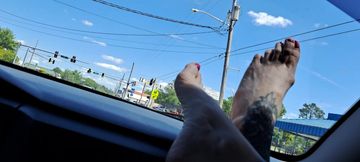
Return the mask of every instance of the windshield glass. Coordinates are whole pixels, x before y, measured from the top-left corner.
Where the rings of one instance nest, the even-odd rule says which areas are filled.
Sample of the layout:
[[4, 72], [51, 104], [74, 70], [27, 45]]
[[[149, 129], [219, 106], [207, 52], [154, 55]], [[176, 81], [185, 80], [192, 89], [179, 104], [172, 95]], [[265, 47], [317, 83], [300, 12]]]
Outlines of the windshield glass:
[[[360, 54], [357, 47], [360, 27], [358, 22], [328, 1], [309, 1], [305, 3], [289, 1], [276, 2], [255, 0], [251, 1], [238, 1], [240, 16], [227, 14], [232, 7], [231, 2], [216, 0], [202, 1], [198, 0], [176, 1], [163, 0], [159, 1], [73, 1], [69, 0], [33, 1], [12, 0], [2, 4], [0, 10], [1, 45], [0, 52], [0, 59], [24, 67], [98, 91], [144, 106], [150, 109], [182, 119], [183, 111], [174, 89], [174, 81], [177, 75], [187, 63], [196, 62], [201, 65], [203, 88], [214, 100], [219, 100], [222, 80], [226, 47], [231, 42], [231, 47], [222, 108], [229, 117], [233, 99], [240, 81], [255, 54], [263, 54], [266, 49], [274, 48], [274, 44], [290, 37], [299, 41], [301, 45], [301, 57], [295, 78], [296, 82], [284, 99], [281, 113], [275, 127], [271, 150], [289, 155], [300, 155], [307, 151], [348, 109], [358, 99], [360, 78], [358, 74]], [[235, 19], [232, 40], [228, 41], [229, 18]]]

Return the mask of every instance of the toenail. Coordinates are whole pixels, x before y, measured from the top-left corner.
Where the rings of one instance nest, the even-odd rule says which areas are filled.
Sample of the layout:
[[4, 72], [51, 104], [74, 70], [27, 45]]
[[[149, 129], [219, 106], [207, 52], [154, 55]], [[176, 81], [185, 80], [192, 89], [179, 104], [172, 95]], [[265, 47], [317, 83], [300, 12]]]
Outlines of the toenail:
[[196, 65], [198, 70], [200, 71], [200, 64], [196, 63], [194, 64]]
[[300, 48], [300, 46], [299, 42], [295, 40], [295, 48]]
[[286, 40], [291, 42], [294, 43], [296, 43], [294, 42], [296, 41], [291, 38], [287, 38]]

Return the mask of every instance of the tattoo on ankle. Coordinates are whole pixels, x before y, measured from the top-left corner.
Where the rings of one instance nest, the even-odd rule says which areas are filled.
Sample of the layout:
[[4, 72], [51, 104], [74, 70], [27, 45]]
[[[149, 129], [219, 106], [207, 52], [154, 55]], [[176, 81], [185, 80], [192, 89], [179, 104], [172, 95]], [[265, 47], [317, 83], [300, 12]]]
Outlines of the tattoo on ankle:
[[275, 95], [273, 91], [265, 96], [261, 96], [259, 100], [255, 101], [248, 109], [247, 115], [244, 119], [244, 123], [241, 129], [242, 134], [244, 135], [251, 144], [264, 159], [268, 161], [270, 154], [270, 148], [272, 136], [274, 125], [274, 121], [273, 115], [276, 117], [278, 113], [275, 103]]

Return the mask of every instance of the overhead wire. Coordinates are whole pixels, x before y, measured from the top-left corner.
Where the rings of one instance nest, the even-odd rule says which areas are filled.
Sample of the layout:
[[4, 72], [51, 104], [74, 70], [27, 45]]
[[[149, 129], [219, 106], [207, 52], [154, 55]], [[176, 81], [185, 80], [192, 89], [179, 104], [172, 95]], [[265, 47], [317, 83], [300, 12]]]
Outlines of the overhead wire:
[[[299, 42], [303, 43], [306, 42], [319, 39], [335, 36], [349, 33], [353, 32], [360, 31], [360, 28], [356, 29], [354, 29], [340, 32], [324, 35], [310, 38], [301, 40]], [[237, 56], [255, 52], [262, 51], [273, 48], [274, 47], [270, 46], [269, 47], [258, 49], [248, 51], [237, 53], [231, 54], [230, 57], [233, 56]], [[169, 77], [171, 75], [173, 75], [180, 72], [182, 70], [177, 70], [162, 76]], [[205, 66], [217, 61], [221, 59], [216, 59], [218, 60], [213, 60], [206, 63], [202, 64], [202, 66]], [[224, 53], [222, 53], [217, 56], [222, 59], [225, 57], [223, 57]], [[213, 57], [209, 57], [208, 60], [211, 60], [211, 58], [214, 58], [214, 55]]]
[[250, 48], [260, 46], [266, 44], [275, 42], [280, 41], [286, 39], [290, 37], [295, 37], [312, 33], [336, 27], [344, 25], [355, 22], [359, 21], [360, 19], [353, 19], [355, 20], [351, 20], [335, 24], [331, 25], [316, 29], [303, 32], [295, 34], [290, 35], [285, 37], [275, 39], [268, 41], [263, 42], [252, 45], [247, 46], [236, 49], [231, 51], [232, 52], [234, 52]]
[[[31, 31], [36, 32], [47, 35], [59, 38], [86, 43], [91, 44], [98, 44], [93, 40], [87, 41], [82, 39], [78, 39], [60, 35], [55, 34], [41, 31], [32, 29], [30, 28], [19, 25], [12, 23], [7, 22], [3, 20], [0, 20], [0, 21], [16, 26], [20, 28], [26, 29]], [[144, 48], [128, 46], [114, 44], [110, 43], [106, 43], [106, 46], [122, 48], [130, 49], [135, 50], [151, 51], [158, 50], [156, 49], [148, 48]], [[156, 52], [172, 53], [191, 54], [215, 54], [213, 53], [198, 51], [185, 51], [167, 50], [159, 50]]]
[[214, 27], [203, 25], [187, 22], [173, 19], [160, 16], [155, 15], [148, 13], [143, 12], [138, 10], [128, 8], [128, 7], [121, 6], [110, 2], [108, 2], [104, 0], [92, 0], [92, 1], [103, 4], [104, 5], [115, 8], [125, 11], [144, 16], [150, 17], [152, 18], [161, 20], [175, 23], [179, 24], [186, 25], [203, 28], [211, 29], [215, 31], [218, 31], [218, 29]]
[[142, 34], [124, 33], [113, 33], [107, 32], [93, 31], [77, 29], [54, 25], [45, 23], [31, 19], [16, 15], [7, 11], [0, 9], [0, 12], [13, 16], [26, 21], [54, 28], [64, 30], [78, 32], [92, 34], [106, 35], [123, 36], [136, 36], [140, 37], [149, 36], [155, 37], [153, 36], [162, 36], [181, 35], [192, 35], [203, 34], [214, 33], [214, 31], [193, 32], [183, 33], [173, 33], [155, 34]]
[[[57, 3], [71, 8], [87, 14], [101, 18], [112, 22], [130, 27], [138, 30], [143, 31], [150, 33], [157, 34], [162, 34], [148, 29], [136, 26], [121, 22], [116, 19], [111, 18], [101, 15], [95, 13], [78, 7], [72, 5], [58, 0], [52, 0]], [[178, 37], [174, 37], [170, 35], [168, 35], [168, 38], [174, 39], [180, 41], [189, 43], [199, 45], [205, 47], [215, 48], [224, 49], [224, 48], [204, 43], [197, 42], [179, 38]]]

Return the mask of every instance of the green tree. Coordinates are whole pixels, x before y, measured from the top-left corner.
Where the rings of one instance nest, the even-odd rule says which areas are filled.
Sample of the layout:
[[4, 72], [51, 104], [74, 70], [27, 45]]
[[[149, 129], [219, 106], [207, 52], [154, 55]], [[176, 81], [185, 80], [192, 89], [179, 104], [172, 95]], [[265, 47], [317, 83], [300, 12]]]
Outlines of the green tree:
[[230, 97], [229, 97], [223, 101], [223, 110], [228, 117], [230, 117], [231, 113], [230, 115], [231, 112], [233, 100], [233, 96], [232, 96]]
[[278, 117], [278, 118], [282, 118], [286, 113], [287, 112], [285, 107], [283, 103], [282, 105], [282, 109], [281, 107], [280, 113]]
[[15, 58], [16, 57], [16, 58], [15, 62], [18, 62], [19, 60], [19, 59], [16, 55], [16, 51], [19, 46], [19, 44], [15, 41], [15, 37], [11, 30], [2, 28], [0, 28], [0, 60], [1, 60], [12, 63]]
[[[0, 60], [12, 63], [15, 57], [16, 56], [14, 51], [6, 50], [2, 48], [0, 48]], [[18, 57], [17, 60], [18, 62]]]
[[324, 115], [325, 115], [324, 111], [314, 103], [310, 103], [310, 104], [305, 103], [304, 105], [303, 103], [303, 107], [299, 109], [300, 115], [299, 113], [299, 118], [306, 119], [324, 119]]
[[176, 94], [175, 90], [173, 88], [165, 87], [165, 90], [161, 90], [159, 91], [159, 95], [157, 99], [156, 98], [156, 103], [158, 103], [166, 107], [167, 108], [180, 108], [180, 102], [177, 97]]
[[6, 50], [15, 51], [16, 51], [19, 46], [19, 44], [15, 41], [15, 37], [11, 30], [4, 28], [0, 28], [0, 47], [1, 47]]
[[76, 84], [80, 84], [82, 81], [82, 77], [81, 72], [77, 71], [78, 70], [73, 71], [69, 70], [65, 70], [62, 74], [61, 72], [61, 78], [68, 81]]
[[61, 69], [58, 67], [57, 67], [53, 69], [53, 71], [59, 74], [62, 74], [63, 73]]

